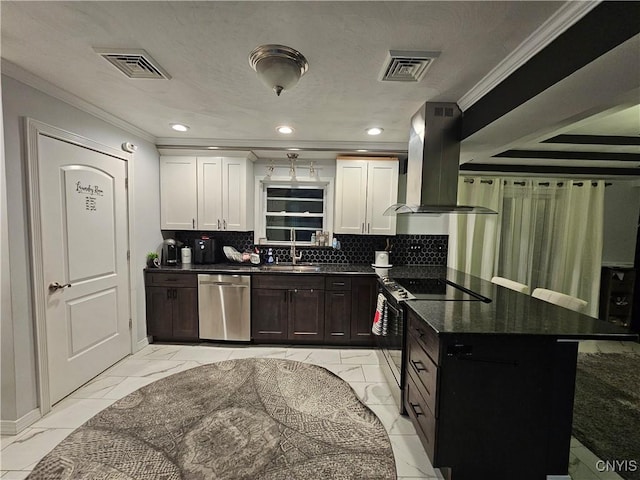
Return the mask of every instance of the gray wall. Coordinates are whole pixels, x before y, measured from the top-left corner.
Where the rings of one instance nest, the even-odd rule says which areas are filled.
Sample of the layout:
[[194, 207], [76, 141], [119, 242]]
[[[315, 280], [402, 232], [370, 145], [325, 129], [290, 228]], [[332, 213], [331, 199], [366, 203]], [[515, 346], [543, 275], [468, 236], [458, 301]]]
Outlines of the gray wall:
[[[2, 316], [0, 326], [2, 330], [2, 369], [1, 420], [15, 421], [37, 407], [35, 342], [32, 306], [31, 273], [28, 247], [29, 241], [28, 216], [22, 129], [22, 117], [29, 117], [117, 149], [126, 141], [139, 146], [132, 162], [133, 181], [130, 185], [134, 198], [130, 211], [134, 226], [134, 255], [130, 263], [136, 274], [132, 306], [137, 322], [136, 341], [146, 338], [143, 269], [147, 251], [155, 251], [161, 240], [159, 224], [159, 155], [153, 143], [138, 137], [79, 109], [4, 75], [2, 79], [2, 97], [5, 165], [2, 172], [6, 175], [6, 215], [0, 210], [2, 221], [2, 241], [8, 236], [8, 250], [4, 240], [1, 245]], [[4, 211], [5, 203], [0, 199], [0, 206]], [[0, 198], [4, 191], [0, 185]]]
[[607, 266], [616, 265], [624, 265], [633, 266], [635, 253], [636, 235], [638, 225], [640, 206], [640, 187], [637, 181], [619, 181], [613, 180], [611, 185], [606, 187], [605, 191], [604, 214], [604, 230], [602, 263]]

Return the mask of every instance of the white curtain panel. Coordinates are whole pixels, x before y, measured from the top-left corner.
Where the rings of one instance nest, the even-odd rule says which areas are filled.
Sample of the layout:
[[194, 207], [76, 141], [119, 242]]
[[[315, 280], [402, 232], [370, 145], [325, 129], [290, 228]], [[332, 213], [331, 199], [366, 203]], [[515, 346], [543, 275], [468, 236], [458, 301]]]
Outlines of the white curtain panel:
[[597, 317], [599, 295], [603, 234], [604, 181], [535, 178], [531, 179], [505, 179], [501, 231], [501, 248], [495, 274], [529, 285], [531, 290], [540, 287], [557, 291], [586, 300], [589, 304], [586, 313]]
[[[451, 215], [449, 244], [448, 265], [452, 268], [489, 280], [494, 276], [500, 240], [500, 215], [475, 214]], [[500, 212], [502, 200], [502, 183], [500, 178], [478, 177], [460, 177], [458, 187], [458, 205], [481, 206]]]
[[547, 281], [550, 289], [586, 300], [589, 303], [585, 312], [594, 317], [598, 317], [598, 307], [603, 240], [604, 181], [575, 180], [566, 182], [566, 186], [562, 191], [554, 217], [554, 244], [555, 250], [549, 263]]

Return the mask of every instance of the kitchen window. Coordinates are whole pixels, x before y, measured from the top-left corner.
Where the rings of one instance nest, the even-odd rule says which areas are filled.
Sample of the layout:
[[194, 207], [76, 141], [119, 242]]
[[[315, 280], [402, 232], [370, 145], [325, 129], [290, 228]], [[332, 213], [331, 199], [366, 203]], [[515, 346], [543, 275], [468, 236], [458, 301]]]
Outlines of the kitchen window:
[[261, 236], [269, 244], [286, 243], [291, 242], [291, 227], [296, 229], [296, 241], [302, 243], [311, 242], [312, 234], [319, 230], [323, 231], [328, 230], [328, 219], [327, 184], [299, 185], [294, 184], [286, 185], [277, 185], [263, 184], [262, 207], [262, 215], [264, 232]]

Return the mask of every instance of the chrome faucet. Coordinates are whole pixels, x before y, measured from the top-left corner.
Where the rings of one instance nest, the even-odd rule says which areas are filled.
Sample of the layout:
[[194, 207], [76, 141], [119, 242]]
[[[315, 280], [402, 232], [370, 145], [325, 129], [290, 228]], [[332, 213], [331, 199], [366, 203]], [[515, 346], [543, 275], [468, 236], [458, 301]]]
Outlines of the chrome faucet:
[[296, 235], [295, 228], [291, 227], [290, 232], [291, 244], [290, 253], [292, 260], [293, 265], [296, 265], [296, 262], [301, 260], [302, 258], [302, 252], [300, 252], [300, 254], [296, 256], [295, 235]]

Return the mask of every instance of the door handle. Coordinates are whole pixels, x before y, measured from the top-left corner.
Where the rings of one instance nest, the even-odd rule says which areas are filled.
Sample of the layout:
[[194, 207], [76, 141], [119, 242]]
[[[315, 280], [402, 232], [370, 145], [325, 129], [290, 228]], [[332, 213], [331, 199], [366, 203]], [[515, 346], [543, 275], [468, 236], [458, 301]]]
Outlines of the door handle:
[[364, 233], [365, 231], [365, 224], [363, 221], [362, 226], [361, 232]]
[[195, 220], [196, 219], [192, 218], [192, 228], [194, 229], [196, 228], [195, 224]]
[[226, 221], [227, 220], [223, 219], [223, 228], [225, 231], [227, 227], [226, 226]]
[[221, 223], [219, 218], [217, 221], [217, 228], [219, 231], [221, 227]]
[[367, 233], [370, 233], [370, 223], [367, 223]]
[[60, 282], [52, 282], [48, 287], [50, 293], [52, 293], [58, 290], [64, 289], [67, 288], [71, 288], [72, 285], [70, 283], [62, 284], [58, 283]]
[[174, 288], [173, 291], [173, 299], [177, 299], [177, 289]]

